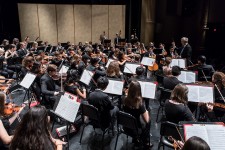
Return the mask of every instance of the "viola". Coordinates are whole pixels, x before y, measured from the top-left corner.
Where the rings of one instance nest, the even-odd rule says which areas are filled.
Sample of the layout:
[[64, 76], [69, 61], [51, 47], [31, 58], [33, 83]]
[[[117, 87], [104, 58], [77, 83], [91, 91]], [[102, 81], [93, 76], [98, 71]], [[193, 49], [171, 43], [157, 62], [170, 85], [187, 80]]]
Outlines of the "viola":
[[22, 107], [21, 106], [17, 106], [11, 103], [6, 103], [8, 104], [5, 104], [4, 110], [4, 114], [7, 116], [13, 114], [14, 112], [18, 112]]
[[171, 136], [169, 136], [168, 139], [172, 142], [174, 149], [175, 150], [181, 150], [183, 146], [183, 145], [176, 140]]

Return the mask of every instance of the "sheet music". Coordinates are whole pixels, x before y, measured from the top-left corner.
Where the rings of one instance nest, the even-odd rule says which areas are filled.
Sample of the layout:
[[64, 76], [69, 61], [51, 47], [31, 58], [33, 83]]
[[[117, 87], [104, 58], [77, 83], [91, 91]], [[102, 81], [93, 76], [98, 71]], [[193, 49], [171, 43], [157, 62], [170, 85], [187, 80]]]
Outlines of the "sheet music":
[[143, 57], [141, 63], [142, 64], [146, 66], [153, 66], [154, 62], [155, 64], [155, 59], [147, 57]]
[[155, 99], [156, 88], [156, 84], [152, 83], [153, 82], [149, 82], [137, 81], [140, 83], [141, 87], [142, 97], [147, 98]]
[[89, 85], [90, 82], [94, 73], [92, 73], [92, 72], [85, 69], [82, 74], [81, 79], [80, 77], [80, 81], [86, 84], [87, 85]]
[[199, 86], [199, 102], [209, 102], [213, 103], [214, 101], [213, 102], [214, 99], [213, 94], [214, 90], [213, 92], [213, 87], [209, 87]]
[[188, 101], [195, 102], [202, 102], [206, 103], [211, 102], [212, 104], [214, 100], [213, 91], [213, 87], [200, 86], [194, 85], [186, 85], [188, 88]]
[[186, 62], [185, 64], [185, 59], [172, 59], [172, 61], [170, 65], [171, 67], [175, 66], [179, 66], [181, 68], [186, 68], [186, 64], [185, 66]]
[[178, 77], [178, 80], [183, 82], [184, 83], [194, 83], [196, 80], [196, 74], [194, 72], [186, 71], [181, 71], [181, 73]]
[[185, 59], [178, 59], [178, 64], [180, 68], [186, 68], [185, 61]]
[[80, 106], [80, 103], [77, 102], [72, 100], [67, 97], [63, 95], [62, 95], [57, 106], [55, 110], [55, 114], [59, 115], [61, 117], [70, 122], [74, 122], [78, 111]]
[[112, 59], [108, 59], [108, 61], [105, 67], [108, 68], [109, 64], [114, 61], [116, 61]]
[[69, 69], [69, 67], [64, 65], [63, 64], [59, 72], [60, 74], [64, 73], [62, 74], [66, 74]]
[[186, 135], [185, 139], [187, 140], [188, 139], [193, 136], [197, 136], [201, 138], [207, 142], [210, 147], [211, 150], [224, 150], [225, 144], [225, 127], [223, 125], [213, 124], [204, 125], [198, 124], [195, 124], [191, 125], [186, 125], [184, 126]]
[[31, 73], [27, 73], [21, 82], [20, 85], [27, 89], [29, 89], [29, 88], [35, 79], [36, 77], [37, 76]]
[[208, 144], [209, 142], [209, 141], [206, 128], [205, 129], [204, 125], [198, 124], [193, 124], [191, 125], [184, 125], [185, 135], [186, 135], [185, 138], [186, 141], [193, 136], [197, 136], [201, 138], [207, 142]]
[[107, 87], [104, 91], [106, 93], [108, 93], [118, 95], [122, 95], [122, 93], [124, 82], [122, 81], [110, 80], [109, 78], [109, 83]]
[[140, 64], [126, 63], [124, 69], [123, 73], [124, 72], [125, 73], [136, 74], [136, 68], [140, 66]]

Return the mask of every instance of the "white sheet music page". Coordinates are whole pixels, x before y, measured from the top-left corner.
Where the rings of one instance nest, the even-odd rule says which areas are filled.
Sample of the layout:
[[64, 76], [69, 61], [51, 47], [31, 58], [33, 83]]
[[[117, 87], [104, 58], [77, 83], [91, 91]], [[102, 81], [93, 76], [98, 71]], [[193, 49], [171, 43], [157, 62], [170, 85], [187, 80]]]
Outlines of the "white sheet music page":
[[21, 82], [20, 85], [27, 89], [29, 88], [35, 79], [36, 77], [37, 76], [31, 73], [27, 73]]
[[186, 81], [186, 71], [181, 71], [181, 73], [178, 77], [178, 80], [184, 83], [188, 83]]
[[149, 82], [137, 81], [140, 83], [141, 87], [142, 97], [147, 98], [155, 99], [156, 88], [156, 84], [152, 83], [153, 82]]
[[184, 125], [184, 128], [185, 140], [188, 140], [190, 137], [195, 136], [199, 137], [206, 141], [210, 147], [211, 150], [224, 150], [225, 146], [225, 129], [224, 125], [218, 124], [187, 124], [189, 125]]
[[193, 85], [186, 85], [188, 89], [188, 101], [195, 102], [199, 102], [199, 86]]
[[86, 84], [87, 85], [89, 85], [90, 82], [94, 73], [92, 73], [92, 72], [85, 69], [82, 74], [81, 79], [80, 77], [80, 81]]
[[198, 124], [187, 124], [189, 125], [184, 125], [184, 127], [185, 141], [186, 141], [193, 136], [197, 136], [201, 138], [207, 142], [208, 143], [209, 143], [209, 139], [208, 136], [207, 131], [204, 125]]
[[114, 61], [116, 61], [112, 59], [108, 59], [108, 61], [105, 67], [108, 68], [109, 64]]
[[172, 61], [170, 65], [171, 67], [175, 66], [179, 66], [178, 61], [178, 59], [172, 59]]
[[140, 66], [140, 64], [128, 63], [126, 63], [124, 69], [124, 73], [136, 74], [136, 68]]
[[122, 93], [124, 82], [122, 81], [110, 80], [109, 78], [109, 83], [107, 87], [104, 91], [106, 93], [114, 94], [118, 95], [122, 95]]
[[154, 62], [155, 64], [155, 59], [147, 57], [143, 57], [141, 63], [142, 64], [146, 66], [153, 66]]
[[67, 97], [63, 95], [62, 95], [58, 104], [55, 110], [55, 113], [66, 120], [70, 122], [74, 122], [78, 111], [80, 106], [80, 103], [76, 102], [77, 101], [72, 100]]
[[185, 59], [178, 59], [178, 66], [181, 68], [186, 68], [185, 61]]
[[187, 71], [186, 74], [186, 82], [184, 83], [195, 83], [196, 81], [196, 73], [194, 72]]
[[68, 66], [62, 65], [62, 66], [59, 72], [60, 74], [64, 73], [62, 74], [66, 74], [69, 68]]
[[209, 143], [208, 143], [211, 149], [212, 150], [224, 150], [225, 148], [225, 127], [222, 125], [212, 125], [208, 124], [210, 125], [205, 125], [207, 130], [208, 137]]
[[214, 92], [213, 87], [211, 87], [199, 86], [199, 102], [205, 102], [205, 103], [209, 102], [213, 103], [214, 101], [213, 90]]

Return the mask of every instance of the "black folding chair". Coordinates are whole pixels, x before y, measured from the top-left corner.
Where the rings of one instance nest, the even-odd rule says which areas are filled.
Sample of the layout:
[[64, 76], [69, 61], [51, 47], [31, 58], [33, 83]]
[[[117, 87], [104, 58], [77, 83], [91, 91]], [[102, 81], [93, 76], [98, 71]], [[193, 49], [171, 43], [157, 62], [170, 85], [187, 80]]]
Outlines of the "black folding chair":
[[173, 141], [169, 140], [169, 138], [167, 137], [171, 136], [175, 139], [178, 140], [182, 140], [181, 134], [180, 133], [180, 129], [182, 126], [168, 121], [161, 123], [160, 136], [160, 141], [158, 145], [158, 150], [163, 146], [163, 150], [165, 146], [170, 148], [174, 148], [173, 143]]
[[[101, 142], [102, 144], [101, 149], [103, 149], [104, 143], [103, 145], [104, 137], [105, 134], [108, 130], [109, 132], [109, 127], [106, 128], [101, 125], [101, 122], [99, 114], [98, 109], [92, 105], [88, 104], [81, 104], [82, 120], [83, 124], [84, 124], [80, 139], [80, 143], [81, 143], [84, 130], [86, 126], [90, 125], [94, 126], [93, 127], [95, 131], [95, 128], [100, 128], [102, 131], [102, 138]], [[88, 117], [89, 121], [87, 122], [85, 122], [85, 116]]]
[[159, 101], [160, 105], [158, 109], [157, 115], [156, 122], [159, 122], [158, 118], [159, 120], [159, 113], [161, 109], [162, 111], [162, 115], [163, 115], [165, 103], [166, 100], [169, 99], [172, 91], [168, 89], [162, 88], [161, 89], [161, 93]]
[[[137, 121], [135, 117], [128, 113], [121, 111], [119, 111], [117, 115], [117, 125], [118, 131], [116, 140], [115, 147], [114, 149], [116, 150], [118, 139], [120, 135], [120, 134], [124, 133], [123, 134], [127, 135], [127, 139], [128, 139], [128, 135], [129, 136], [133, 138], [136, 138], [137, 140], [141, 142], [141, 141], [140, 137], [142, 132], [140, 128], [138, 128]], [[150, 144], [150, 137], [149, 139], [149, 146]], [[147, 127], [149, 127], [149, 131], [150, 130], [150, 126]], [[148, 124], [150, 125], [150, 123]]]

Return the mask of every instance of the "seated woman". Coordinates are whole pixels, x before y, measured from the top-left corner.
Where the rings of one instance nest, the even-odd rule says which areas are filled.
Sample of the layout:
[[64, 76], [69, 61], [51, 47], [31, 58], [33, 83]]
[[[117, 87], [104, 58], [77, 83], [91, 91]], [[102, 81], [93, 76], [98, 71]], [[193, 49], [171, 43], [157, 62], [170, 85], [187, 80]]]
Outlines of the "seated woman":
[[84, 87], [81, 92], [80, 87], [80, 86], [77, 82], [77, 81], [76, 77], [72, 76], [74, 77], [69, 77], [69, 79], [68, 79], [64, 89], [65, 91], [75, 95], [82, 99], [86, 99], [86, 90]]
[[6, 94], [2, 92], [0, 92], [0, 149], [2, 150], [6, 149], [5, 148], [4, 144], [10, 144], [11, 140], [12, 140], [13, 136], [8, 135], [10, 134], [10, 126], [15, 120], [18, 117], [19, 113], [23, 110], [21, 109], [20, 108], [19, 112], [12, 114], [14, 115], [10, 118], [6, 117], [5, 114], [4, 110], [6, 98]]
[[[130, 85], [129, 83], [128, 94], [126, 98], [125, 96], [123, 110], [128, 113], [135, 117], [138, 125], [141, 129], [142, 127], [140, 120], [140, 116], [142, 117], [146, 125], [145, 126], [142, 130], [141, 140], [146, 144], [144, 145], [146, 149], [150, 149], [153, 145], [151, 144], [149, 145], [150, 127], [149, 125], [150, 121], [150, 117], [148, 112], [146, 109], [142, 99], [141, 88], [140, 83], [137, 81], [131, 81]], [[129, 131], [127, 132], [131, 132], [133, 131]], [[126, 130], [125, 127], [124, 130]], [[135, 140], [137, 139], [132, 139]]]
[[16, 129], [14, 137], [10, 145], [10, 150], [17, 150], [15, 149], [22, 150], [62, 150], [62, 145], [66, 143], [56, 139], [55, 139], [51, 136], [50, 131], [48, 128], [49, 126], [49, 122], [46, 108], [43, 106], [35, 106], [30, 109], [24, 116], [21, 122], [17, 128]]
[[170, 65], [172, 61], [171, 57], [166, 57], [165, 60], [165, 66], [163, 66], [163, 73], [166, 77], [167, 76], [172, 74], [172, 67], [171, 69]]
[[193, 115], [187, 105], [188, 99], [188, 90], [187, 86], [182, 84], [177, 84], [171, 94], [170, 100], [167, 100], [165, 103], [165, 111], [166, 119], [171, 122], [176, 123], [180, 122], [181, 121], [195, 121], [195, 119]]
[[109, 65], [106, 71], [106, 73], [107, 77], [112, 78], [122, 78], [122, 73], [120, 72], [119, 63], [116, 61], [112, 61]]

